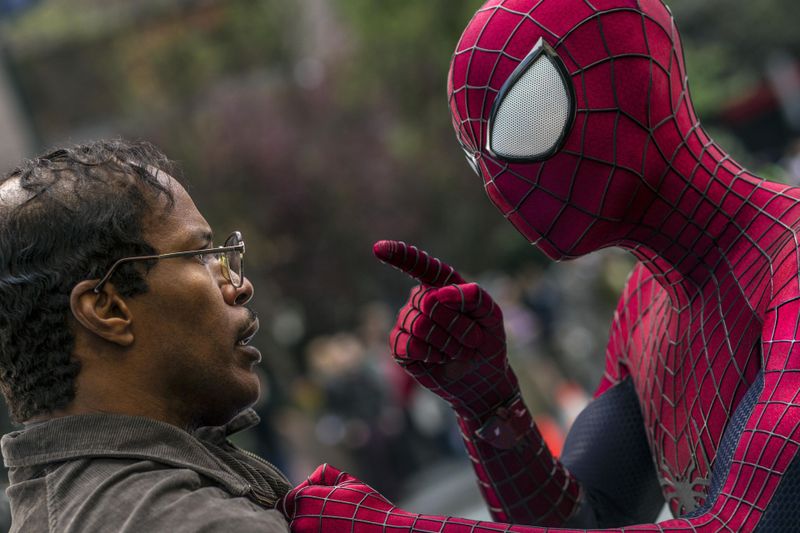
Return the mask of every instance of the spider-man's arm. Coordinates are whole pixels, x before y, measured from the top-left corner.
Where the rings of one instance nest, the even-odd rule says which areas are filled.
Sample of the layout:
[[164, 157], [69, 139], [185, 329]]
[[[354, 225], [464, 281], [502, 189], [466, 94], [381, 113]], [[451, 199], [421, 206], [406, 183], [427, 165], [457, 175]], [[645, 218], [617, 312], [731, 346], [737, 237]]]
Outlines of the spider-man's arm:
[[578, 509], [580, 487], [559, 461], [552, 456], [521, 398], [516, 377], [508, 364], [502, 312], [487, 293], [475, 283], [468, 283], [451, 267], [412, 246], [397, 241], [380, 241], [374, 248], [379, 258], [417, 279], [421, 284], [413, 289], [406, 305], [400, 310], [396, 324], [390, 335], [390, 348], [397, 362], [421, 384], [448, 402], [454, 410], [484, 498], [495, 520], [553, 525], [560, 525]]
[[[581, 527], [611, 527], [653, 521], [664, 504], [662, 493], [647, 440], [638, 400], [632, 381], [628, 378], [614, 385], [590, 403], [575, 421], [566, 440], [560, 460], [551, 455], [524, 405], [520, 400], [515, 403], [517, 435], [513, 446], [505, 447], [477, 436], [475, 425], [467, 419], [458, 418], [465, 444], [477, 475], [484, 498], [489, 502], [500, 502], [500, 506], [492, 505], [493, 519], [509, 523]], [[576, 502], [566, 490], [572, 486], [580, 487], [580, 496]], [[566, 477], [572, 485], [563, 483]]]
[[421, 281], [400, 313], [391, 337], [391, 348], [396, 360], [423, 385], [438, 394], [453, 407], [484, 498], [494, 519], [505, 522], [547, 525], [614, 526], [654, 519], [663, 502], [646, 439], [635, 393], [629, 382], [619, 382], [596, 399], [574, 425], [564, 448], [564, 460], [560, 461], [552, 456], [521, 398], [515, 377], [506, 358], [502, 314], [488, 294], [475, 284], [468, 284], [449, 266], [417, 249], [398, 242], [385, 241], [375, 246], [380, 258]]

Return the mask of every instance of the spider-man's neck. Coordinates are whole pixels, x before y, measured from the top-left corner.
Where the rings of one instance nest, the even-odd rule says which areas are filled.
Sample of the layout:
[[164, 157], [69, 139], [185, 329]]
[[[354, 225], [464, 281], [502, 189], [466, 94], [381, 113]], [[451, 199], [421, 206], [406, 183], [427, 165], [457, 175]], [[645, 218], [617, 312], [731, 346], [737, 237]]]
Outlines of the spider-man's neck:
[[626, 222], [628, 232], [616, 244], [632, 251], [662, 282], [665, 287], [675, 289], [674, 297], [679, 300], [686, 298], [686, 291], [717, 289], [729, 278], [738, 287], [752, 309], [761, 306], [767, 291], [768, 273], [771, 264], [782, 249], [782, 244], [791, 234], [789, 227], [798, 217], [799, 197], [795, 189], [769, 182], [747, 172], [711, 141], [698, 126], [693, 142], [684, 144], [672, 154], [671, 160], [657, 180], [649, 179], [651, 202]]

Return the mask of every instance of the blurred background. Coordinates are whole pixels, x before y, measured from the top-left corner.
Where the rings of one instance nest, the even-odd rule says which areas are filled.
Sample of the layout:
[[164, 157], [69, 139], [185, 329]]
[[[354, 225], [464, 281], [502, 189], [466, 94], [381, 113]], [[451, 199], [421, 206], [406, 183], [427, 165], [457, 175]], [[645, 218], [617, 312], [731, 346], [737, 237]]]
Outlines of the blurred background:
[[[239, 443], [276, 463], [297, 483], [324, 460], [352, 472], [410, 510], [485, 517], [452, 417], [442, 404], [407, 380], [388, 356], [387, 334], [413, 283], [372, 258], [371, 243], [388, 237], [414, 243], [458, 267], [466, 275], [483, 283], [505, 310], [512, 362], [521, 379], [524, 395], [556, 451], [573, 417], [585, 404], [599, 380], [607, 330], [617, 297], [633, 262], [624, 252], [608, 251], [567, 263], [553, 264], [533, 248], [492, 207], [454, 139], [446, 101], [445, 74], [458, 36], [481, 1], [261, 0], [0, 0], [0, 172], [51, 146], [104, 137], [143, 138], [155, 143], [183, 167], [190, 192], [219, 235], [239, 228], [248, 240], [247, 273], [256, 287], [255, 307], [263, 325], [256, 342], [263, 354], [262, 425], [242, 436]], [[800, 6], [795, 0], [673, 0], [670, 4], [683, 35], [694, 103], [712, 136], [750, 170], [776, 181], [800, 184], [800, 39], [797, 34]]]

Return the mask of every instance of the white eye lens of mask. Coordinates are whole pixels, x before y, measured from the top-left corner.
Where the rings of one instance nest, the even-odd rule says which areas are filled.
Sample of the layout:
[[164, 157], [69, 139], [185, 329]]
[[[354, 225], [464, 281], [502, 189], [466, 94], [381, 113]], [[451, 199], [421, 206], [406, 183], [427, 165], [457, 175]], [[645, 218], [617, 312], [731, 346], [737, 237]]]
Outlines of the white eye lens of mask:
[[520, 64], [501, 89], [494, 103], [488, 129], [487, 150], [499, 158], [514, 161], [538, 161], [551, 156], [559, 149], [569, 130], [573, 120], [575, 106], [574, 90], [565, 66], [552, 48], [541, 38], [529, 54]]

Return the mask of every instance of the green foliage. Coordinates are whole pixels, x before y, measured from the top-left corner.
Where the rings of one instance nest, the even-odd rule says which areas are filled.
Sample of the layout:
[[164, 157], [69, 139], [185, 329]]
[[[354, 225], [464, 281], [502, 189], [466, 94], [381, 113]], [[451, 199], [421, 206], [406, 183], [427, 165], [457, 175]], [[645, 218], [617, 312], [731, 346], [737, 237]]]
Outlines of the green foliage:
[[[355, 53], [348, 65], [348, 73], [343, 79], [346, 95], [355, 106], [367, 99], [384, 99], [390, 97], [408, 117], [426, 116], [430, 105], [430, 97], [437, 92], [443, 99], [445, 94], [445, 77], [449, 60], [461, 32], [469, 19], [482, 2], [474, 1], [454, 2], [419, 0], [384, 2], [379, 3], [369, 0], [340, 0], [337, 4], [339, 11], [353, 32]], [[442, 115], [440, 107], [433, 116]]]

